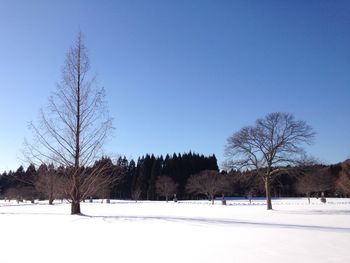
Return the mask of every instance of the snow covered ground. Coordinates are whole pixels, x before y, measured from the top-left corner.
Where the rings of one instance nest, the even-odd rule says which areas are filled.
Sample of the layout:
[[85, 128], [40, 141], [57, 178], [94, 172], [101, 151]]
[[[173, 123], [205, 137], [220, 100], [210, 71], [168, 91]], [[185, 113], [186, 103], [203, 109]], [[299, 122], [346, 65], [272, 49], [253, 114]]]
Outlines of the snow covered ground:
[[250, 206], [247, 200], [241, 199], [228, 200], [228, 206], [222, 206], [218, 200], [215, 205], [210, 205], [208, 201], [181, 201], [177, 203], [153, 202], [113, 201], [109, 204], [98, 202], [82, 204], [82, 211], [86, 216], [71, 216], [69, 204], [57, 204], [50, 206], [45, 202], [33, 204], [0, 201], [0, 263], [47, 262], [123, 262], [174, 262], [178, 263], [191, 262], [211, 263], [238, 262], [318, 262], [350, 262], [350, 199], [327, 199], [327, 203], [323, 204], [315, 198], [309, 206], [306, 199], [279, 199], [273, 201], [274, 211], [267, 211], [263, 200], [254, 200]]

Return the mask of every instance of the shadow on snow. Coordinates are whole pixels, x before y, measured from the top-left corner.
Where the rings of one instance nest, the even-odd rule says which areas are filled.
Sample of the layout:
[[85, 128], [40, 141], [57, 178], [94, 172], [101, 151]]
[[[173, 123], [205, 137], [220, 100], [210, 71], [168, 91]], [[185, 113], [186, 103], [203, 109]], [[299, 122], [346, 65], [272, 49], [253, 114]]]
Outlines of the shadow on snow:
[[345, 232], [350, 233], [350, 228], [342, 227], [321, 226], [311, 225], [286, 224], [280, 223], [258, 222], [250, 221], [246, 221], [231, 219], [200, 218], [179, 217], [171, 216], [108, 216], [92, 215], [88, 215], [84, 214], [83, 216], [89, 218], [100, 218], [107, 222], [113, 222], [118, 220], [125, 221], [146, 221], [155, 220], [171, 222], [191, 223], [199, 226], [208, 225], [233, 226], [231, 227], [244, 226], [264, 227], [271, 228], [282, 228], [286, 229], [307, 230], [316, 231], [339, 232]]

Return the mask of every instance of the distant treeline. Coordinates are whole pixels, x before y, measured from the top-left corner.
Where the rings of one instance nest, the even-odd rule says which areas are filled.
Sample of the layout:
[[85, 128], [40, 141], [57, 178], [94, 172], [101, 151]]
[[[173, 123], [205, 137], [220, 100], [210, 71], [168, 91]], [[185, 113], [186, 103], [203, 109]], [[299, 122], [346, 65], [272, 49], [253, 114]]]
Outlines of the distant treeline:
[[[170, 176], [177, 185], [177, 198], [186, 198], [185, 185], [187, 180], [190, 175], [199, 173], [204, 170], [219, 170], [216, 157], [215, 155], [206, 156], [190, 152], [183, 154], [177, 154], [162, 156], [156, 156], [148, 154], [136, 160], [127, 160], [126, 157], [119, 157], [114, 163], [109, 157], [105, 157], [95, 163], [95, 167], [102, 164], [109, 163], [109, 168], [106, 172], [108, 176], [119, 178], [116, 180], [112, 180], [107, 189], [100, 189], [94, 192], [92, 197], [107, 198], [132, 199], [133, 193], [139, 192], [138, 199], [149, 200], [156, 200], [160, 198], [157, 195], [155, 186], [157, 178], [161, 176]], [[41, 165], [37, 170], [34, 165], [30, 165], [26, 170], [21, 166], [15, 171], [4, 172], [0, 177], [0, 196], [14, 199], [18, 197], [25, 199], [40, 198], [47, 198], [46, 193], [51, 189], [42, 189], [43, 182], [42, 177], [48, 177], [49, 173], [53, 177], [57, 177], [64, 178], [68, 176], [67, 168], [59, 167], [55, 167], [53, 172], [49, 172], [49, 165]], [[47, 182], [46, 179], [44, 188], [50, 188], [50, 183], [57, 188], [57, 182]], [[93, 167], [86, 169], [95, 169]], [[63, 195], [61, 193], [55, 195]]]
[[[341, 173], [344, 169], [344, 162], [332, 165], [321, 165], [319, 164], [295, 166], [279, 167], [281, 171], [272, 181], [271, 190], [272, 197], [300, 197], [304, 196], [309, 197], [319, 197], [322, 193], [329, 197], [344, 196], [344, 192], [342, 189], [338, 189], [338, 183]], [[265, 194], [265, 186], [262, 178], [258, 176], [255, 171], [246, 171], [244, 172], [232, 171], [228, 174], [235, 178], [234, 181], [232, 195], [235, 196], [247, 196], [249, 195], [263, 197]]]
[[[192, 174], [196, 175], [206, 170], [216, 171], [212, 176], [224, 175], [225, 179], [220, 182], [225, 183], [227, 187], [219, 187], [215, 195], [221, 195], [221, 190], [227, 196], [264, 196], [265, 190], [262, 178], [257, 176], [256, 171], [247, 171], [243, 172], [233, 170], [228, 172], [224, 171], [220, 172], [215, 155], [206, 156], [190, 152], [183, 154], [177, 154], [162, 156], [146, 155], [135, 161], [120, 156], [114, 163], [110, 158], [105, 157], [95, 163], [94, 167], [83, 168], [87, 177], [90, 171], [101, 165], [108, 167], [104, 175], [114, 180], [108, 180], [108, 185], [96, 182], [100, 186], [91, 190], [90, 197], [95, 198], [117, 199], [164, 200], [164, 196], [157, 191], [157, 180], [161, 177], [170, 177], [176, 186], [176, 194], [179, 199], [205, 198], [204, 192], [189, 192], [187, 185]], [[31, 164], [26, 170], [21, 166], [15, 171], [4, 172], [0, 177], [0, 194], [2, 198], [15, 199], [62, 199], [67, 197], [61, 189], [67, 189], [67, 185], [60, 187], [65, 184], [65, 179], [69, 174], [69, 168], [57, 167], [43, 164], [37, 168]], [[327, 196], [338, 196], [345, 193], [337, 190], [340, 175], [344, 169], [348, 169], [345, 162], [333, 165], [314, 165], [289, 167], [279, 167], [280, 172], [273, 181], [271, 189], [273, 197], [312, 196], [318, 196], [323, 192]]]

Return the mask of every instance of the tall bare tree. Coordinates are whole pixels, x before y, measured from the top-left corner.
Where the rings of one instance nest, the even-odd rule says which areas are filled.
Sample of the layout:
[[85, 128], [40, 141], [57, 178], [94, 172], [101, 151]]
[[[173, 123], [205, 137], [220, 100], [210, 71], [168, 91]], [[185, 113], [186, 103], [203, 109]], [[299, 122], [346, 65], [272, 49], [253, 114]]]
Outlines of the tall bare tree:
[[293, 163], [305, 154], [302, 145], [311, 143], [315, 134], [310, 126], [304, 121], [295, 120], [294, 115], [287, 113], [276, 112], [268, 114], [265, 118], [257, 119], [254, 126], [248, 126], [243, 128], [228, 138], [225, 149], [226, 163], [226, 167], [240, 169], [244, 168], [255, 169], [259, 176], [263, 178], [265, 186], [267, 205], [267, 210], [272, 209], [270, 185], [275, 176], [281, 171], [277, 167]]
[[71, 202], [71, 214], [77, 214], [81, 213], [80, 206], [80, 202], [93, 185], [101, 181], [100, 177], [109, 167], [101, 167], [92, 171], [88, 175], [86, 167], [92, 166], [95, 161], [102, 156], [102, 147], [112, 129], [112, 121], [108, 114], [106, 106], [104, 88], [99, 88], [96, 84], [95, 77], [90, 77], [90, 63], [86, 48], [83, 41], [83, 35], [79, 33], [74, 44], [69, 50], [66, 55], [65, 63], [62, 72], [62, 78], [55, 91], [50, 98], [48, 105], [45, 110], [41, 110], [38, 124], [30, 123], [29, 127], [33, 132], [34, 139], [33, 143], [26, 142], [25, 154], [32, 162], [41, 163], [52, 163], [58, 166], [63, 166], [69, 168], [69, 195]]

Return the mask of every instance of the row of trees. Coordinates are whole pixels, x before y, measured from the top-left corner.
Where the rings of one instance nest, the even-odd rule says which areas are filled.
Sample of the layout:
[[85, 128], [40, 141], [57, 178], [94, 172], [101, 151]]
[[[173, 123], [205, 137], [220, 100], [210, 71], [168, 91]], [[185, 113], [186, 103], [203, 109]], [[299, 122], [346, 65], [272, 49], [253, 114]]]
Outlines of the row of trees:
[[132, 197], [136, 199], [140, 198], [150, 200], [156, 200], [156, 181], [159, 176], [167, 176], [173, 180], [177, 185], [177, 196], [180, 198], [187, 198], [187, 193], [185, 187], [187, 180], [191, 175], [196, 174], [204, 170], [212, 170], [219, 171], [215, 155], [206, 157], [198, 154], [190, 153], [181, 155], [181, 154], [171, 156], [167, 155], [164, 159], [162, 156], [158, 157], [147, 155], [137, 161], [136, 169], [133, 173], [133, 175], [128, 177], [129, 184], [126, 188], [122, 186], [120, 188], [119, 194], [113, 197], [122, 198]]
[[[55, 168], [52, 164], [48, 165], [44, 164], [40, 165], [37, 170], [32, 163], [26, 170], [21, 166], [14, 172], [11, 171], [3, 173], [0, 178], [0, 183], [1, 195], [6, 199], [15, 199], [19, 201], [24, 199], [28, 200], [41, 199], [48, 199], [51, 205], [55, 199], [65, 199], [70, 200], [70, 188], [71, 190], [70, 178], [73, 171], [71, 167], [65, 167], [61, 166]], [[104, 158], [103, 160], [97, 161], [92, 167], [82, 168], [81, 171], [81, 187], [80, 191], [82, 196], [82, 201], [92, 196], [96, 196], [103, 197], [107, 196], [108, 189], [116, 186], [121, 181], [121, 177], [112, 168], [107, 170], [98, 177], [94, 176], [94, 171], [107, 163]]]
[[[344, 168], [346, 162], [333, 165], [319, 165], [319, 164], [282, 167], [278, 168], [282, 171], [271, 180], [271, 196], [276, 197], [296, 197], [300, 196], [313, 197], [318, 197], [323, 192], [328, 196], [336, 197], [337, 196], [347, 196], [349, 193], [346, 187], [341, 187], [341, 182], [350, 180], [345, 178], [345, 170]], [[234, 195], [239, 196], [247, 196], [251, 195], [258, 196], [264, 196], [266, 190], [264, 180], [255, 170], [251, 170], [243, 172], [235, 171], [236, 170], [230, 172], [235, 179], [234, 182]]]
[[[80, 183], [81, 187], [80, 192], [83, 201], [89, 197], [102, 198], [111, 198], [157, 200], [161, 197], [167, 197], [176, 193], [178, 198], [184, 198], [189, 195], [185, 188], [189, 177], [204, 170], [212, 170], [218, 172], [218, 167], [215, 155], [209, 156], [205, 156], [190, 152], [183, 154], [176, 154], [157, 157], [153, 155], [147, 155], [136, 160], [128, 160], [124, 157], [120, 157], [114, 162], [109, 158], [103, 158], [95, 162], [93, 166], [80, 169]], [[73, 172], [71, 167], [57, 166], [42, 164], [36, 169], [32, 163], [26, 170], [21, 166], [15, 171], [4, 172], [0, 177], [0, 192], [3, 197], [21, 199], [35, 199], [37, 198], [48, 199], [51, 204], [54, 199], [61, 198], [71, 199], [69, 194], [71, 173]], [[93, 176], [96, 170], [100, 171], [99, 177]]]
[[[108, 158], [104, 158], [96, 162], [94, 166], [82, 172], [88, 183], [82, 184], [81, 192], [84, 198], [110, 198], [144, 200], [167, 200], [175, 195], [180, 199], [207, 198], [212, 201], [217, 195], [244, 196], [248, 198], [255, 196], [263, 196], [265, 192], [264, 181], [256, 170], [222, 172], [218, 171], [215, 156], [206, 157], [202, 155], [189, 153], [163, 157], [155, 157], [151, 155], [147, 155], [135, 161], [121, 157], [114, 163]], [[305, 196], [309, 198], [313, 196], [319, 196], [322, 191], [328, 196], [350, 195], [350, 159], [342, 163], [328, 166], [323, 165], [293, 166], [280, 168], [281, 172], [271, 183], [271, 195], [276, 197], [291, 196]], [[4, 172], [0, 177], [0, 195], [9, 199], [48, 199], [50, 204], [56, 199], [69, 199], [69, 177], [70, 169], [42, 164], [37, 170], [34, 165], [30, 165], [26, 170], [21, 166], [15, 171]], [[93, 184], [88, 181], [91, 171], [100, 167], [109, 167]]]

